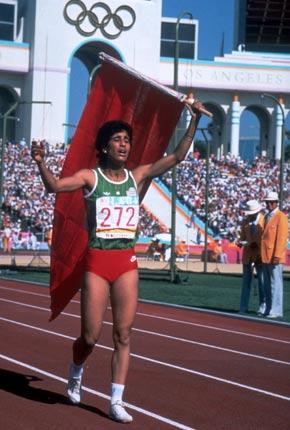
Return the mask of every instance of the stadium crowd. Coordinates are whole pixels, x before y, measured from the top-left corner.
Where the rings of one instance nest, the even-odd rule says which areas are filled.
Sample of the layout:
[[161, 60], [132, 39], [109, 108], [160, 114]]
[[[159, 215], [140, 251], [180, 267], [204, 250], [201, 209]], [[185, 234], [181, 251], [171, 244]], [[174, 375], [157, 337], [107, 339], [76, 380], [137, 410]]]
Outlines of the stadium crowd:
[[[39, 176], [36, 165], [32, 162], [28, 145], [22, 141], [18, 143], [8, 143], [5, 147], [3, 201], [2, 208], [3, 212], [1, 234], [3, 239], [10, 229], [18, 246], [28, 247], [35, 242], [34, 235], [38, 241], [43, 241], [52, 224], [54, 201], [55, 195], [46, 193]], [[275, 191], [279, 190], [279, 166], [273, 162], [257, 158], [251, 164], [233, 156], [227, 155], [218, 160], [212, 155], [210, 159], [209, 180], [209, 225], [213, 230], [215, 234], [231, 240], [235, 240], [243, 215], [243, 206], [246, 201], [252, 198], [259, 200], [264, 196], [265, 190], [270, 189]], [[178, 198], [193, 212], [192, 221], [196, 216], [205, 221], [205, 201], [206, 161], [190, 155], [177, 169], [177, 190]], [[141, 237], [153, 237], [157, 234], [166, 231], [166, 227], [161, 224], [155, 216], [141, 207], [139, 232]], [[59, 174], [65, 157], [65, 147], [62, 143], [51, 148], [46, 142], [48, 152], [47, 163], [54, 174]], [[160, 178], [170, 190], [171, 184], [171, 171]], [[285, 163], [285, 188], [290, 182], [290, 165]], [[287, 213], [290, 209], [289, 189], [283, 207]]]
[[[213, 154], [209, 161], [209, 183], [208, 216], [209, 226], [217, 236], [221, 236], [234, 242], [238, 234], [238, 229], [243, 217], [245, 202], [254, 198], [261, 201], [267, 190], [279, 191], [279, 164], [264, 158], [256, 158], [250, 163], [229, 154], [218, 159]], [[192, 220], [196, 216], [205, 222], [206, 160], [189, 155], [186, 161], [177, 167], [177, 196], [192, 212]], [[284, 196], [283, 209], [287, 214], [290, 210], [290, 191], [289, 187], [290, 181], [290, 164], [286, 162], [284, 174]], [[172, 180], [170, 171], [161, 178], [164, 184], [170, 189]]]
[[[2, 219], [1, 237], [2, 241], [2, 248], [6, 252], [10, 252], [11, 248], [16, 249], [36, 249], [39, 243], [45, 241], [50, 231], [53, 220], [53, 211], [55, 199], [55, 195], [46, 192], [40, 178], [36, 164], [31, 161], [30, 149], [23, 139], [18, 143], [8, 143], [5, 149], [4, 166], [5, 164], [4, 174], [3, 201], [2, 208], [3, 212]], [[166, 227], [161, 225], [156, 217], [141, 206], [140, 219], [140, 236], [153, 237], [154, 235], [164, 231]], [[57, 175], [61, 170], [66, 155], [65, 146], [61, 144], [51, 147], [46, 141], [47, 159], [47, 164], [53, 173]]]

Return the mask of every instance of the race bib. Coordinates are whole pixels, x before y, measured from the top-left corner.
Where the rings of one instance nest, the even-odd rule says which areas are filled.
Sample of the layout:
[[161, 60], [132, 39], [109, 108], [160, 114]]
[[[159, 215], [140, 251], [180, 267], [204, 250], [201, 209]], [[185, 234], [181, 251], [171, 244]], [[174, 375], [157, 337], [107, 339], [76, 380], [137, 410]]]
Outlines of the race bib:
[[102, 196], [96, 200], [96, 236], [105, 239], [134, 239], [138, 225], [139, 213], [139, 201], [138, 196]]

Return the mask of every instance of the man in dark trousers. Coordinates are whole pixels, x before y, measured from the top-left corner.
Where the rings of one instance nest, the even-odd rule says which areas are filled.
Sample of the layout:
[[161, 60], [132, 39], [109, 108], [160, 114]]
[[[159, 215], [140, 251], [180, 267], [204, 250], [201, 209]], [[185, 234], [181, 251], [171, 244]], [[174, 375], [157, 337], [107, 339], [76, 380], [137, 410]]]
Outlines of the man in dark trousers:
[[288, 233], [288, 217], [278, 208], [278, 196], [277, 192], [269, 191], [264, 199], [268, 211], [265, 218], [265, 226], [262, 237], [261, 244], [261, 255], [263, 266], [263, 272], [265, 292], [266, 302], [266, 307], [264, 315], [269, 318], [277, 318], [283, 316], [283, 265], [286, 261], [286, 257]]
[[240, 303], [240, 312], [244, 313], [248, 312], [248, 307], [253, 273], [253, 269], [255, 269], [257, 274], [259, 297], [259, 305], [258, 314], [263, 314], [265, 311], [265, 297], [262, 270], [262, 264], [260, 250], [261, 239], [264, 226], [264, 215], [261, 213], [262, 207], [258, 201], [254, 200], [251, 200], [246, 203], [245, 218], [242, 225], [240, 238], [236, 245], [243, 246], [243, 255], [242, 259], [243, 265], [243, 273], [241, 294]]

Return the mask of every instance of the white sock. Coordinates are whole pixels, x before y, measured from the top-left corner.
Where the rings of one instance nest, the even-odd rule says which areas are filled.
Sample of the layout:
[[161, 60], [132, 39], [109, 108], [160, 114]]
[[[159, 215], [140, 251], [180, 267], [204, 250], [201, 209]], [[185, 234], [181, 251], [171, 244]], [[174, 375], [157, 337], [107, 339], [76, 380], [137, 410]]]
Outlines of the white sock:
[[122, 401], [122, 398], [125, 386], [121, 384], [113, 383], [111, 385], [111, 404], [112, 404], [119, 400], [120, 401]]
[[83, 364], [79, 365], [77, 365], [74, 363], [72, 363], [70, 369], [70, 373], [71, 377], [76, 378], [78, 378], [82, 376], [83, 372]]

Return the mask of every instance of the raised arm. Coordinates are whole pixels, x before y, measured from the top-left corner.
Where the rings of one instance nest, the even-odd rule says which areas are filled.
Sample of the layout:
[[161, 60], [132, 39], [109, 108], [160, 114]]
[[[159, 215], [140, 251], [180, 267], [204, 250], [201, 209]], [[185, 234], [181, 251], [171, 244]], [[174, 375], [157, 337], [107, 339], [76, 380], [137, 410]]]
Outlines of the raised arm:
[[184, 160], [192, 142], [195, 133], [201, 114], [199, 110], [203, 105], [197, 101], [191, 107], [193, 113], [188, 127], [184, 135], [177, 146], [173, 153], [169, 155], [164, 157], [153, 163], [147, 165], [143, 165], [136, 168], [132, 172], [138, 186], [139, 192], [143, 184], [146, 179], [155, 177], [161, 175], [177, 164]]
[[80, 188], [85, 187], [89, 189], [93, 188], [94, 180], [94, 175], [92, 171], [88, 169], [84, 169], [77, 172], [71, 176], [59, 179], [55, 178], [51, 171], [47, 168], [45, 161], [45, 154], [44, 145], [40, 142], [33, 141], [31, 147], [31, 153], [32, 157], [35, 161], [37, 163], [42, 180], [46, 189], [49, 193], [53, 193], [69, 191], [73, 191]]

